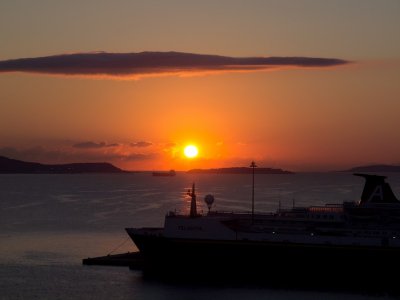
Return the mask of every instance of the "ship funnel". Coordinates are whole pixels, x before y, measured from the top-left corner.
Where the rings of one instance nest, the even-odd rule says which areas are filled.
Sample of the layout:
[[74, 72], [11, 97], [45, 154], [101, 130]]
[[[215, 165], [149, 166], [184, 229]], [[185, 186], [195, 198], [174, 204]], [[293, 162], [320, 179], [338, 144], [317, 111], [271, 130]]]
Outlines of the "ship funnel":
[[188, 194], [190, 196], [191, 196], [190, 216], [191, 217], [196, 217], [197, 215], [197, 207], [196, 200], [195, 187], [195, 183], [193, 183], [191, 192], [189, 189]]
[[389, 184], [385, 182], [386, 176], [363, 174], [356, 173], [353, 175], [363, 177], [366, 179], [364, 187], [361, 197], [360, 205], [367, 203], [400, 203], [400, 202], [396, 197], [393, 192]]

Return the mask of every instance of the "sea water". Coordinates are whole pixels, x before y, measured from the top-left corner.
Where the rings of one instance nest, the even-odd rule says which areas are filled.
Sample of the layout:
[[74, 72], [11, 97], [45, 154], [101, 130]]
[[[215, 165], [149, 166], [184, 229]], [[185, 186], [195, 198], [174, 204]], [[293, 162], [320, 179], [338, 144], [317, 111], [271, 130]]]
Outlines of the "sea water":
[[[302, 290], [292, 288], [278, 289], [266, 286], [252, 286], [248, 284], [209, 284], [193, 282], [173, 283], [145, 279], [140, 271], [133, 271], [126, 267], [94, 266], [85, 266], [81, 264], [83, 258], [138, 250], [123, 229], [127, 227], [159, 227], [163, 225], [164, 217], [168, 211], [189, 212], [190, 199], [187, 192], [195, 181], [199, 212], [206, 213], [208, 209], [203, 200], [205, 195], [212, 194], [216, 198], [212, 210], [225, 211], [251, 211], [252, 175], [226, 174], [190, 174], [178, 172], [175, 177], [153, 177], [150, 173], [59, 175], [0, 175], [0, 299], [201, 299], [362, 299], [391, 298], [386, 293], [372, 294], [361, 291], [353, 292], [310, 289]], [[274, 211], [279, 207], [318, 205], [359, 200], [364, 182], [363, 178], [353, 176], [348, 173], [324, 173], [314, 174], [301, 173], [288, 175], [255, 175], [255, 210], [261, 212]], [[400, 174], [386, 174], [395, 194], [400, 197]]]

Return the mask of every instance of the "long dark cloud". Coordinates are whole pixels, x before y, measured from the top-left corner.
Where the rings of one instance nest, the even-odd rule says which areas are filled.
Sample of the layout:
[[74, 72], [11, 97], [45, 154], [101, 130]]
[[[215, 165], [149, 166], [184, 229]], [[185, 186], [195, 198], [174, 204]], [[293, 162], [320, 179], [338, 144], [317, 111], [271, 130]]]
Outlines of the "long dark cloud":
[[149, 75], [178, 74], [226, 71], [252, 71], [275, 68], [288, 67], [298, 67], [302, 68], [317, 67], [329, 67], [343, 65], [350, 61], [334, 58], [300, 57], [234, 57], [175, 52], [151, 52], [129, 53], [117, 53], [95, 52], [93, 53], [85, 53], [67, 54], [30, 58], [24, 58], [0, 61], [0, 72], [28, 72], [61, 75], [102, 76], [125, 77], [137, 77]]
[[71, 147], [78, 148], [82, 148], [86, 149], [95, 148], [95, 149], [99, 148], [116, 147], [120, 145], [116, 143], [111, 144], [107, 144], [104, 142], [100, 142], [98, 143], [90, 141], [86, 141], [88, 142], [83, 142], [75, 144]]

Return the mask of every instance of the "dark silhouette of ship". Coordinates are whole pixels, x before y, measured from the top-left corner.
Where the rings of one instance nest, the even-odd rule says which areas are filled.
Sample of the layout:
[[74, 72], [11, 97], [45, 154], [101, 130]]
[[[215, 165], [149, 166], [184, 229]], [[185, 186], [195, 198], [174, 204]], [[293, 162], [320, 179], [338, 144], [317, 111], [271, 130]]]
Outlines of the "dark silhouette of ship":
[[167, 177], [171, 176], [175, 176], [176, 174], [177, 173], [173, 170], [168, 170], [170, 171], [156, 171], [152, 172], [152, 175], [155, 176], [160, 176], [164, 177], [167, 176]]
[[144, 262], [144, 272], [169, 276], [173, 274], [182, 274], [187, 278], [194, 276], [205, 278], [214, 276], [234, 278], [252, 277], [273, 282], [279, 285], [288, 281], [311, 285], [324, 283], [335, 284], [340, 282], [351, 285], [357, 281], [361, 288], [366, 285], [379, 283], [384, 285], [397, 282], [391, 272], [398, 272], [400, 265], [400, 203], [383, 176], [364, 174], [353, 174], [365, 178], [365, 184], [360, 201], [340, 204], [328, 204], [324, 206], [296, 207], [289, 209], [279, 209], [272, 213], [220, 212], [211, 210], [215, 198], [208, 194], [204, 199], [210, 209], [206, 215], [197, 213], [195, 184], [188, 193], [191, 198], [190, 213], [184, 214], [169, 212], [165, 218], [164, 227], [156, 228], [125, 228], [140, 251]]

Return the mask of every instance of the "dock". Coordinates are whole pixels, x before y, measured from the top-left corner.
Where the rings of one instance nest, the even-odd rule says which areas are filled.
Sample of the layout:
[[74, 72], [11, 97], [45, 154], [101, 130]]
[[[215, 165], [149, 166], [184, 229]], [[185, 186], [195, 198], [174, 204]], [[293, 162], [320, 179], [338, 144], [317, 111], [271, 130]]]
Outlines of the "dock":
[[113, 266], [126, 266], [132, 269], [137, 270], [141, 270], [143, 267], [143, 260], [142, 256], [140, 252], [128, 252], [126, 253], [109, 255], [97, 257], [87, 258], [83, 259], [82, 262], [83, 265], [92, 265]]

